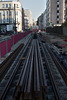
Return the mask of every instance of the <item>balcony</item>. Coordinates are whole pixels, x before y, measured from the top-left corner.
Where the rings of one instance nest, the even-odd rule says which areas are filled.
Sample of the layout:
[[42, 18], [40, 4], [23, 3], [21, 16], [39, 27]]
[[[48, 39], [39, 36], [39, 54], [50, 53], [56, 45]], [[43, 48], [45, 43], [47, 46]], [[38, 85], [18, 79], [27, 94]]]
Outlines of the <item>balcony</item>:
[[59, 16], [59, 13], [57, 13], [57, 16]]
[[57, 18], [57, 21], [59, 21], [59, 18]]
[[58, 5], [61, 3], [57, 2]]
[[59, 7], [57, 7], [57, 10], [59, 10]]

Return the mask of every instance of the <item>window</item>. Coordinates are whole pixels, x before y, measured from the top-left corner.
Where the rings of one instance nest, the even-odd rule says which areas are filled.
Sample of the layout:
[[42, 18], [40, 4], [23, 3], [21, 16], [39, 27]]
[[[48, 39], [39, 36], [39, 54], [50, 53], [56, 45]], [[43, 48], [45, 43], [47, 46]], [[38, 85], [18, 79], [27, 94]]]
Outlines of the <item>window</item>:
[[11, 4], [9, 4], [10, 9], [11, 8]]
[[56, 17], [59, 18], [59, 16]]
[[56, 12], [59, 13], [59, 10]]
[[3, 11], [3, 16], [5, 16], [5, 11]]
[[12, 23], [12, 18], [10, 18], [10, 23]]
[[59, 4], [59, 0], [57, 2], [57, 4]]
[[5, 16], [3, 19], [3, 23], [5, 23]]
[[7, 14], [8, 16], [8, 12], [7, 10]]
[[7, 23], [9, 21], [8, 17], [7, 19]]
[[56, 1], [59, 2], [59, 0]]
[[57, 24], [59, 24], [59, 21], [57, 21]]
[[6, 4], [6, 8], [8, 8], [8, 4]]
[[9, 13], [9, 16], [11, 16], [11, 10]]
[[14, 4], [14, 8], [16, 8], [16, 4]]
[[59, 7], [59, 5], [56, 6]]
[[3, 3], [2, 7], [5, 8], [5, 5]]

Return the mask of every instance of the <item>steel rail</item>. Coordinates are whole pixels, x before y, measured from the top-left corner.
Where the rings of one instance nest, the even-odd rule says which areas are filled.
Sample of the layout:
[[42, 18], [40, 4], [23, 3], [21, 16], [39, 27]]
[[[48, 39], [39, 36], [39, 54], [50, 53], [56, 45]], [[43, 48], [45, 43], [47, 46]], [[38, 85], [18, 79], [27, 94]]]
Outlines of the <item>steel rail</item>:
[[[19, 67], [20, 61], [19, 57], [20, 58], [23, 56], [21, 55], [23, 51], [27, 45], [27, 43], [22, 50], [20, 52], [16, 58], [16, 60], [15, 60], [13, 65], [12, 66], [16, 65], [12, 73], [5, 86], [0, 96], [0, 100], [4, 100], [4, 99], [6, 96], [11, 84], [16, 73]], [[30, 39], [29, 41], [31, 41]]]
[[[34, 46], [34, 91], [37, 91], [37, 81], [36, 68], [36, 61], [35, 63], [36, 59], [35, 56], [36, 54], [35, 49], [35, 45]], [[34, 42], [35, 43], [35, 39]]]
[[38, 40], [35, 40], [35, 62], [36, 72], [37, 84], [36, 85], [37, 91], [40, 91], [40, 84], [39, 77], [39, 73], [38, 62], [37, 51], [38, 53], [37, 48], [36, 41]]
[[39, 61], [40, 72], [41, 78], [41, 83], [42, 87], [45, 87], [43, 88], [47, 87], [47, 85], [45, 75], [43, 65], [42, 61], [41, 54], [39, 46], [38, 41], [37, 42], [38, 46], [37, 44], [38, 48], [38, 52], [39, 56], [38, 55]]
[[[16, 98], [17, 98], [18, 94], [20, 91], [20, 86], [19, 86], [23, 73], [25, 68], [25, 64], [26, 64], [29, 52], [28, 50], [27, 50], [29, 45], [31, 41], [32, 40], [29, 40], [25, 47], [21, 58], [24, 57], [24, 53], [26, 55], [26, 58], [23, 65], [18, 79], [17, 82], [14, 93], [13, 92], [13, 97]], [[26, 52], [28, 52], [27, 55], [26, 54]], [[31, 37], [31, 39], [32, 39], [32, 38]]]
[[[36, 84], [34, 84], [34, 87], [35, 87], [35, 85], [36, 85], [36, 89], [34, 88], [34, 100], [38, 100], [39, 99], [39, 100], [42, 100], [42, 90], [41, 90], [41, 84], [40, 83], [39, 65], [38, 64], [39, 64], [39, 59], [38, 59], [37, 39], [34, 40], [35, 45], [34, 45], [34, 54], [36, 55], [34, 57], [35, 62], [34, 62], [34, 67], [36, 72], [36, 76], [35, 77], [36, 77]], [[35, 75], [35, 72], [34, 72]], [[37, 90], [35, 91], [35, 90]], [[35, 81], [35, 80], [34, 81]]]
[[[16, 85], [16, 88], [14, 92], [15, 94], [14, 94], [14, 98], [17, 98], [17, 95], [18, 95], [19, 91], [21, 91], [24, 92], [24, 89], [25, 89], [25, 82], [26, 82], [26, 78], [27, 78], [28, 71], [27, 70], [28, 70], [28, 64], [30, 63], [28, 62], [30, 57], [30, 54], [32, 49], [32, 45], [29, 51], [28, 52], [26, 57], [26, 59], [20, 73], [21, 72], [19, 76], [19, 78]], [[24, 86], [22, 87], [22, 85]], [[26, 47], [27, 48], [27, 46]], [[18, 91], [18, 90], [20, 90]], [[17, 92], [16, 91], [17, 91]], [[16, 93], [15, 92], [16, 92]]]
[[[53, 81], [52, 79], [53, 77], [51, 73], [50, 75], [50, 70], [48, 66], [47, 68], [49, 72], [50, 77], [54, 91], [56, 99], [57, 100], [61, 100], [60, 97], [59, 93], [58, 93], [56, 85]], [[39, 41], [44, 55], [47, 67], [48, 65], [49, 67], [49, 63], [45, 54], [43, 45], [40, 40], [40, 37], [38, 36]]]
[[32, 100], [32, 84], [33, 78], [32, 80], [33, 72], [33, 60], [34, 52], [34, 48], [32, 46], [31, 56], [30, 54], [30, 58], [29, 61], [30, 59], [30, 64], [28, 65], [30, 68], [28, 72], [28, 76], [26, 84], [24, 91], [25, 95], [24, 100], [26, 99], [27, 100], [31, 98]]
[[67, 74], [63, 67], [55, 56], [47, 45], [46, 46], [46, 47], [50, 53], [52, 57], [52, 58], [54, 61], [57, 67], [63, 78], [67, 86]]
[[[65, 98], [66, 100], [66, 91], [67, 89], [65, 84], [63, 80], [62, 82], [63, 79], [62, 78], [57, 69], [50, 55], [45, 46], [44, 44], [44, 47], [40, 40], [40, 39], [39, 37], [40, 44], [44, 55], [47, 66], [47, 68], [49, 72], [52, 84], [56, 98], [56, 100], [64, 100], [62, 98]], [[59, 83], [58, 78], [60, 77], [62, 79], [62, 80], [61, 80], [60, 79], [61, 84]], [[59, 87], [61, 89], [59, 93]], [[65, 90], [62, 89], [63, 87], [64, 89]], [[57, 78], [54, 77], [59, 77]], [[53, 67], [54, 65], [54, 69]], [[52, 70], [51, 71], [51, 69], [52, 69]], [[56, 71], [58, 72], [55, 72]], [[58, 75], [59, 75], [60, 76], [58, 76]], [[56, 79], [56, 80], [55, 81], [55, 79]], [[62, 84], [63, 84], [63, 85], [62, 86]], [[61, 91], [62, 91], [62, 92], [61, 93]], [[63, 96], [64, 94], [64, 97]]]
[[29, 61], [30, 56], [32, 48], [32, 45], [29, 52], [29, 53], [25, 66], [23, 74], [21, 79], [20, 82], [19, 86], [22, 87], [23, 83], [24, 85], [24, 80], [27, 80], [25, 78], [25, 74], [28, 74], [26, 73], [27, 71], [26, 72]]
[[[8, 57], [3, 63], [3, 64], [1, 64], [0, 77], [0, 82], [1, 82], [3, 78], [11, 66], [18, 54], [22, 48], [23, 46], [23, 44], [21, 45]], [[4, 63], [4, 62], [5, 62], [6, 63]]]

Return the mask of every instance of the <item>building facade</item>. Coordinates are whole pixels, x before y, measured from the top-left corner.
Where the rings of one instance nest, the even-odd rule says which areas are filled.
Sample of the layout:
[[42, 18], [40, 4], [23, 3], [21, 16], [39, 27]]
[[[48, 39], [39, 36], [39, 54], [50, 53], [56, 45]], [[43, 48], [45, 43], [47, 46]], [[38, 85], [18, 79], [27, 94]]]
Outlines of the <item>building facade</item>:
[[25, 26], [25, 30], [28, 30], [30, 28], [29, 23], [29, 19], [25, 14], [24, 20]]
[[67, 24], [67, 0], [65, 0], [65, 18]]
[[20, 31], [22, 31], [22, 7], [20, 1], [19, 0], [17, 1], [0, 1], [0, 23], [1, 31], [4, 31], [3, 27], [5, 27], [7, 31], [14, 31], [15, 29], [19, 32]]
[[46, 10], [39, 16], [38, 20], [39, 18], [39, 29], [41, 30], [45, 30], [46, 28]]
[[59, 26], [63, 23], [65, 22], [65, 0], [47, 0], [46, 5], [46, 13], [47, 11], [46, 18], [46, 26], [48, 27], [53, 26], [56, 25], [54, 26]]
[[33, 26], [33, 22], [32, 13], [29, 9], [25, 9], [25, 14], [29, 19], [29, 23], [31, 28]]
[[46, 12], [47, 14], [46, 9], [43, 13], [43, 29], [46, 29]]
[[39, 29], [42, 30], [43, 30], [43, 12], [39, 17]]

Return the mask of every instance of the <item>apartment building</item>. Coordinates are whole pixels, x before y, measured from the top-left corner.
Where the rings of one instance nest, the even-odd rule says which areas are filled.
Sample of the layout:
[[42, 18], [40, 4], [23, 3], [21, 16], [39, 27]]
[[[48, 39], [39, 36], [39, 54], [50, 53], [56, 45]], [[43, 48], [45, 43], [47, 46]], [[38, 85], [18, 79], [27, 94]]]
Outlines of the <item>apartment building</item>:
[[46, 9], [43, 13], [43, 29], [46, 29], [46, 12], [47, 14]]
[[47, 27], [52, 26], [61, 26], [61, 24], [65, 22], [65, 0], [47, 0], [46, 3], [46, 13], [47, 11], [46, 18], [46, 25]]
[[33, 27], [33, 22], [32, 13], [29, 9], [25, 9], [25, 14], [29, 19], [30, 28], [32, 25]]
[[18, 32], [21, 31], [22, 31], [22, 8], [21, 4], [19, 0], [17, 1], [3, 1], [1, 0], [0, 3], [0, 23], [1, 31], [14, 31], [15, 27]]
[[39, 17], [39, 29], [42, 30], [43, 30], [43, 12]]
[[29, 22], [29, 18], [25, 15], [24, 19], [25, 25], [25, 30], [28, 30], [30, 27]]
[[45, 30], [46, 28], [46, 12], [47, 14], [46, 9], [39, 17], [39, 29], [41, 30]]

